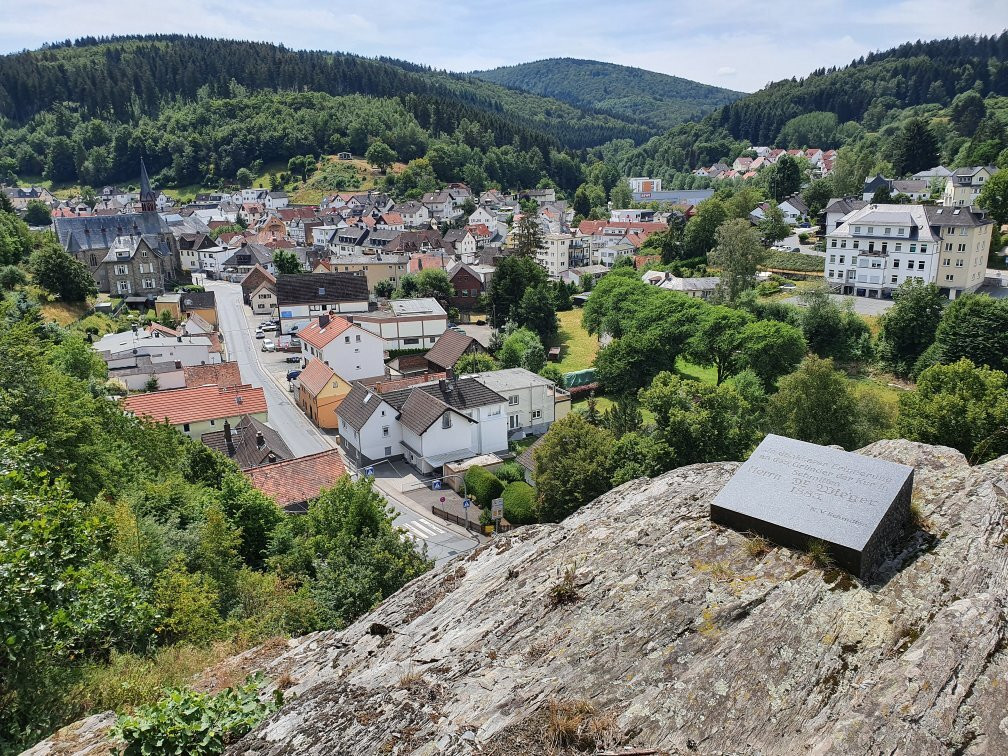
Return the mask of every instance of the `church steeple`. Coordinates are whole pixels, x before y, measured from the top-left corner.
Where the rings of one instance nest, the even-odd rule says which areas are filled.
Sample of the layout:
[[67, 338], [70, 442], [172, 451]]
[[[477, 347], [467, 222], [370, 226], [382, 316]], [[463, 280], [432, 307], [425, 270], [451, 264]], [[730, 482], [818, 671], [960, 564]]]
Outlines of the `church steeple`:
[[142, 157], [140, 163], [140, 196], [141, 212], [154, 212], [156, 209], [155, 195], [151, 188], [147, 172]]

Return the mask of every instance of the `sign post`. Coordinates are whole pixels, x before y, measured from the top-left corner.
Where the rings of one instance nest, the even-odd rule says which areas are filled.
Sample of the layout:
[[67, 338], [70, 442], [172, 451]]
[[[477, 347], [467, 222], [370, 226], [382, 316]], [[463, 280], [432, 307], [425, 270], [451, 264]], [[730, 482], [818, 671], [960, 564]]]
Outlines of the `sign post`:
[[496, 498], [492, 500], [491, 509], [491, 517], [494, 522], [494, 529], [496, 533], [499, 528], [499, 523], [503, 516], [503, 498]]
[[471, 503], [470, 499], [464, 497], [462, 504], [464, 510], [465, 516], [465, 527], [468, 532], [469, 526], [468, 514]]

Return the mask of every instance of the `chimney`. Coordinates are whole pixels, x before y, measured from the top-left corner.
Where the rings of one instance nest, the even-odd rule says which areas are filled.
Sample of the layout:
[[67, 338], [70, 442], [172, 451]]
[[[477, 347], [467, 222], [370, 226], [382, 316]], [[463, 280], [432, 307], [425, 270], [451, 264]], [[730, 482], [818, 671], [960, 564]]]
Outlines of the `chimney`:
[[328, 313], [324, 313], [319, 316], [318, 324], [320, 329], [324, 329], [329, 325], [330, 321], [330, 317]]
[[257, 431], [256, 436], [256, 440], [257, 448], [261, 450], [265, 447], [265, 442], [264, 437], [261, 431]]
[[224, 427], [224, 436], [228, 455], [233, 456], [235, 452], [235, 449], [232, 436], [232, 431], [231, 426], [228, 420], [225, 420]]

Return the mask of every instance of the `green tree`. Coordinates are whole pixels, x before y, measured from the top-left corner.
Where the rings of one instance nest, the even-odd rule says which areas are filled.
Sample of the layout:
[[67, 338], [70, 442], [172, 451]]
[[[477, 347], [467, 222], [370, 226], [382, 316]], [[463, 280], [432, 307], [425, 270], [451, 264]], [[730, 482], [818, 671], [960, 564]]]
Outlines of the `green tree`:
[[36, 281], [40, 286], [57, 295], [65, 302], [82, 302], [97, 295], [96, 284], [86, 266], [62, 250], [53, 237], [49, 236], [41, 239], [36, 249], [31, 255], [29, 265]]
[[545, 270], [532, 258], [509, 255], [501, 260], [491, 281], [488, 292], [490, 323], [496, 328], [502, 328], [507, 322], [517, 322], [519, 318], [519, 307], [526, 291], [547, 284], [547, 276]]
[[834, 369], [832, 360], [809, 355], [802, 363], [798, 370], [780, 380], [778, 391], [770, 397], [766, 411], [766, 425], [772, 432], [793, 438], [823, 445], [837, 444], [849, 450], [868, 444], [884, 436], [892, 422], [892, 409], [880, 402], [876, 395], [855, 390], [845, 375]]
[[276, 249], [273, 254], [273, 262], [277, 269], [278, 273], [285, 274], [298, 274], [304, 272], [300, 262], [297, 256], [293, 251], [289, 252], [282, 249]]
[[18, 266], [8, 264], [0, 268], [0, 290], [12, 290], [27, 283], [27, 277], [24, 271]]
[[30, 254], [32, 247], [32, 236], [25, 222], [12, 212], [0, 211], [0, 264], [18, 264]]
[[368, 148], [365, 154], [365, 159], [370, 164], [378, 168], [384, 174], [395, 161], [397, 156], [394, 150], [382, 141], [375, 139]]
[[696, 214], [687, 222], [684, 233], [683, 244], [686, 257], [698, 257], [707, 255], [717, 242], [715, 236], [718, 229], [728, 218], [728, 214], [723, 203], [713, 197], [700, 203], [697, 207]]
[[709, 256], [711, 264], [720, 268], [718, 290], [718, 295], [721, 300], [730, 303], [735, 302], [743, 292], [754, 286], [757, 267], [765, 252], [759, 238], [758, 232], [746, 220], [732, 219], [721, 224], [716, 231], [715, 238], [716, 243]]
[[376, 283], [374, 289], [375, 296], [381, 298], [391, 298], [395, 292], [396, 284], [390, 279], [385, 279]]
[[848, 301], [842, 306], [833, 299], [825, 288], [808, 290], [801, 295], [802, 309], [800, 314], [802, 330], [810, 350], [821, 357], [827, 357], [849, 362], [863, 356], [866, 346], [870, 339], [868, 326], [853, 310], [852, 303]]
[[787, 237], [791, 232], [791, 227], [785, 220], [782, 212], [776, 203], [771, 203], [764, 217], [759, 224], [759, 231], [765, 243], [769, 244], [773, 244]]
[[927, 121], [921, 118], [911, 118], [904, 125], [894, 140], [892, 151], [892, 162], [895, 173], [900, 176], [915, 173], [935, 166], [938, 159], [938, 150], [934, 135]]
[[435, 298], [442, 306], [447, 308], [449, 300], [454, 296], [454, 289], [446, 272], [440, 268], [426, 268], [415, 274], [408, 274], [400, 279], [399, 285], [393, 295], [394, 299], [411, 298]]
[[614, 185], [609, 194], [609, 198], [613, 208], [618, 209], [627, 208], [631, 207], [633, 200], [629, 184], [625, 181], [621, 181]]
[[933, 351], [937, 362], [950, 364], [964, 358], [979, 366], [985, 365], [998, 370], [1008, 370], [1008, 300], [992, 298], [986, 295], [969, 294], [958, 297], [946, 307], [936, 330]]
[[753, 371], [767, 390], [773, 387], [779, 378], [795, 370], [807, 353], [808, 348], [801, 331], [797, 328], [787, 323], [772, 320], [758, 320], [747, 324], [742, 329], [740, 336], [740, 351], [739, 360], [740, 366]]
[[991, 218], [1000, 226], [1008, 223], [1008, 169], [1002, 169], [986, 182], [977, 199], [977, 204], [988, 212]]
[[[530, 356], [535, 359], [538, 354], [545, 354], [542, 343], [535, 332], [527, 328], [517, 328], [509, 333], [505, 338], [497, 356], [502, 368], [524, 367], [527, 362], [526, 355], [530, 350], [534, 353]], [[539, 368], [532, 372], [537, 372]]]
[[395, 512], [374, 488], [369, 478], [352, 481], [346, 475], [312, 501], [305, 516], [282, 519], [272, 542], [272, 555], [269, 561], [280, 573], [301, 581], [318, 606], [321, 620], [325, 627], [343, 628], [416, 577], [430, 569], [432, 563], [414, 548], [413, 542], [403, 537], [403, 531], [394, 525]]
[[538, 495], [538, 516], [541, 521], [558, 522], [610, 489], [613, 470], [612, 447], [616, 440], [609, 431], [590, 424], [578, 413], [572, 413], [553, 423], [543, 440], [533, 451], [535, 467], [535, 484]]
[[921, 373], [915, 389], [900, 396], [897, 432], [901, 437], [930, 444], [950, 446], [963, 452], [972, 464], [982, 463], [1008, 453], [1008, 375], [1001, 371], [975, 365], [966, 358], [952, 364], [932, 366]]
[[581, 184], [576, 190], [573, 198], [572, 207], [576, 215], [586, 218], [590, 215], [592, 207], [587, 184]]
[[254, 486], [247, 476], [234, 470], [226, 460], [218, 455], [218, 464], [226, 464], [227, 472], [223, 475], [214, 495], [217, 504], [240, 534], [240, 543], [236, 549], [244, 564], [255, 569], [262, 569], [273, 534], [283, 518], [275, 502]]
[[830, 175], [813, 181], [805, 188], [802, 194], [802, 198], [804, 202], [809, 209], [809, 217], [816, 218], [824, 210], [830, 199], [836, 195], [836, 191], [833, 179]]
[[514, 245], [517, 256], [533, 258], [542, 247], [544, 243], [544, 236], [537, 217], [534, 213], [524, 213], [514, 233]]
[[987, 114], [986, 106], [982, 97], [975, 90], [971, 89], [956, 96], [949, 107], [950, 114], [952, 122], [958, 132], [965, 137], [972, 137]]
[[602, 413], [599, 424], [607, 429], [618, 439], [622, 438], [625, 434], [639, 432], [644, 424], [639, 402], [636, 398], [631, 395], [620, 396], [617, 401]]
[[765, 176], [766, 185], [772, 198], [778, 202], [800, 191], [803, 179], [801, 163], [790, 155], [784, 155], [774, 164], [770, 166], [762, 172]]
[[926, 283], [910, 278], [894, 292], [894, 305], [881, 316], [880, 323], [879, 344], [881, 356], [887, 367], [897, 375], [906, 376], [910, 374], [916, 361], [934, 341], [937, 328], [942, 316], [943, 307], [947, 299], [942, 297], [935, 283]]
[[254, 180], [254, 176], [248, 168], [242, 167], [236, 173], [236, 180], [240, 188], [250, 188]]
[[640, 393], [641, 403], [655, 418], [652, 466], [656, 471], [664, 471], [692, 463], [744, 459], [759, 440], [760, 407], [751, 402], [730, 384], [711, 386], [690, 380], [684, 380], [667, 371], [659, 374], [647, 389]]
[[496, 370], [499, 368], [497, 361], [489, 354], [482, 352], [468, 352], [459, 359], [455, 366], [456, 373], [461, 374], [466, 374], [486, 372]]
[[74, 145], [66, 136], [57, 136], [50, 142], [43, 173], [44, 177], [55, 183], [61, 183], [73, 181], [77, 176]]
[[712, 306], [703, 311], [689, 344], [689, 354], [692, 360], [701, 365], [712, 366], [716, 369], [716, 382], [719, 386], [725, 378], [739, 370], [743, 343], [742, 339], [745, 326], [753, 319], [747, 313], [724, 306]]
[[49, 206], [37, 200], [32, 200], [27, 205], [24, 217], [25, 222], [31, 226], [48, 226], [52, 223], [51, 212]]
[[516, 316], [516, 323], [520, 326], [528, 328], [537, 333], [543, 343], [549, 341], [557, 335], [558, 325], [554, 296], [549, 286], [540, 284], [526, 290], [518, 306]]

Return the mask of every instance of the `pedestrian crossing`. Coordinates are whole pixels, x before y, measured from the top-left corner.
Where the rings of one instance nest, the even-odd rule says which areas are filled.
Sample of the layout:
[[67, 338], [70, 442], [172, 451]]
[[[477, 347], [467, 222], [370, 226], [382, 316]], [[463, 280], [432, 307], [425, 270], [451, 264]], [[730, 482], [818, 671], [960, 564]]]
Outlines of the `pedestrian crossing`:
[[406, 522], [397, 522], [396, 525], [403, 528], [407, 531], [404, 535], [415, 542], [420, 542], [429, 540], [448, 533], [446, 529], [430, 521], [421, 519], [417, 519]]

